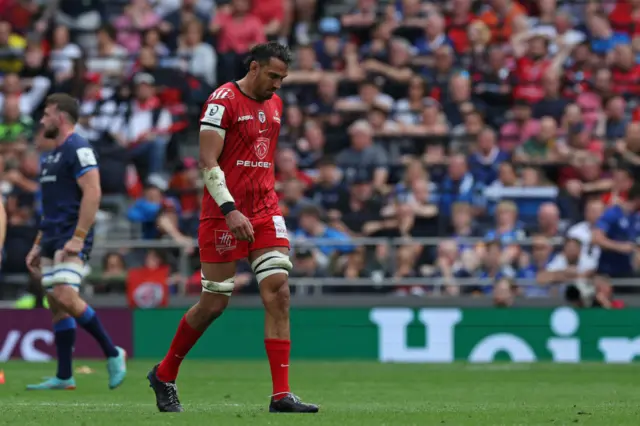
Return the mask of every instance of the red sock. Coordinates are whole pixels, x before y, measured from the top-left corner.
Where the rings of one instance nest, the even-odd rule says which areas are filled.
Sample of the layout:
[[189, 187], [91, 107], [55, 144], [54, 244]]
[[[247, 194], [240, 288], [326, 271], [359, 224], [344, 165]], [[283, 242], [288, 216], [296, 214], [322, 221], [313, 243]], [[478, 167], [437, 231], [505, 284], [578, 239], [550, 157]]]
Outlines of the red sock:
[[290, 392], [289, 383], [289, 362], [291, 342], [289, 340], [275, 339], [265, 339], [265, 346], [270, 365], [273, 387], [273, 396], [275, 400], [283, 398]]
[[187, 322], [184, 316], [181, 320], [177, 331], [173, 339], [168, 352], [160, 364], [157, 370], [157, 375], [158, 379], [164, 382], [168, 382], [175, 381], [181, 363], [190, 350], [195, 344], [203, 333], [192, 328]]

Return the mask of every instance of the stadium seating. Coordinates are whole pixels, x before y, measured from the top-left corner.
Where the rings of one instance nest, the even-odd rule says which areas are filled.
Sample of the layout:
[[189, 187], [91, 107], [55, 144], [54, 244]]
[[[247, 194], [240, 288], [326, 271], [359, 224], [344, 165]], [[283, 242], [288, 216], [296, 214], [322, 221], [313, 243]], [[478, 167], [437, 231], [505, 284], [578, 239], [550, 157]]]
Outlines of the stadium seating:
[[[45, 94], [63, 90], [79, 98], [82, 115], [77, 130], [91, 141], [99, 155], [104, 195], [88, 281], [95, 292], [122, 291], [103, 284], [112, 276], [147, 263], [149, 252], [162, 252], [161, 261], [171, 266], [170, 285], [174, 294], [200, 291], [190, 283], [199, 271], [195, 241], [202, 184], [197, 170], [198, 118], [201, 106], [212, 89], [229, 79], [242, 77], [242, 60], [251, 46], [230, 46], [223, 16], [230, 13], [261, 29], [260, 38], [289, 43], [295, 58], [280, 94], [286, 104], [276, 164], [277, 188], [294, 247], [292, 280], [324, 284], [329, 293], [378, 293], [415, 296], [475, 294], [491, 298], [494, 283], [509, 278], [515, 296], [563, 298], [563, 288], [530, 293], [531, 282], [545, 265], [537, 265], [530, 246], [540, 237], [559, 250], [567, 231], [585, 219], [585, 207], [595, 199], [608, 206], [622, 200], [634, 179], [640, 158], [639, 52], [632, 26], [620, 18], [624, 0], [590, 8], [583, 2], [490, 1], [346, 1], [285, 0], [264, 0], [270, 7], [252, 5], [242, 13], [243, 1], [186, 0], [178, 11], [162, 0], [144, 2], [110, 1], [100, 10], [79, 10], [74, 17], [47, 4], [36, 13], [17, 1], [0, 2], [0, 72], [3, 88], [0, 98], [0, 186], [9, 216], [8, 244], [0, 279], [0, 298], [12, 299], [30, 288], [26, 267], [20, 262], [29, 250], [38, 219], [37, 167], [32, 163], [42, 136], [37, 127]], [[162, 214], [171, 218], [181, 237], [173, 238], [154, 226], [159, 217], [132, 220], [129, 211], [136, 199], [147, 197], [149, 191], [162, 191]], [[341, 241], [324, 241], [313, 219], [341, 234]], [[79, 16], [96, 12], [101, 20], [99, 28], [85, 27]], [[165, 157], [163, 169], [154, 169], [150, 156], [159, 149]], [[152, 131], [163, 135], [148, 139], [130, 137]], [[145, 129], [135, 118], [151, 114]], [[109, 256], [119, 256], [123, 262], [109, 266]], [[502, 219], [503, 210], [515, 211], [514, 217]], [[245, 286], [239, 293], [256, 292], [255, 286]], [[140, 144], [154, 144], [149, 150], [138, 150]], [[501, 257], [501, 264], [491, 264], [491, 256]]]

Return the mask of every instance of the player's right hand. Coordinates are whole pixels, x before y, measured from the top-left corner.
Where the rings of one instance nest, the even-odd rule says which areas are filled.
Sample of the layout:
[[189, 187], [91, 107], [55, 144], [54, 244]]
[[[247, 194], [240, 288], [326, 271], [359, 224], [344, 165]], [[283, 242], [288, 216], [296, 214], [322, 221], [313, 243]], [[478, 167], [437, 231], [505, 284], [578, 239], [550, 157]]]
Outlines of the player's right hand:
[[40, 260], [40, 248], [38, 245], [34, 245], [30, 251], [27, 255], [26, 260], [26, 265], [28, 269], [31, 273], [35, 275], [39, 272]]
[[229, 229], [238, 240], [245, 240], [250, 242], [254, 242], [254, 231], [252, 225], [247, 217], [238, 211], [234, 210], [226, 215], [225, 218], [227, 225]]

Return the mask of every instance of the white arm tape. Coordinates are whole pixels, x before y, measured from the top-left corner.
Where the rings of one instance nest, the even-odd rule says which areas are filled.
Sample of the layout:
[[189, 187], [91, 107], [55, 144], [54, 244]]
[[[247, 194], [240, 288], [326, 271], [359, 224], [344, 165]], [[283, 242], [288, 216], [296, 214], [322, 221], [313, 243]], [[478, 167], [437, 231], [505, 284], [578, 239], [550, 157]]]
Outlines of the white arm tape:
[[226, 130], [217, 127], [213, 127], [209, 125], [205, 125], [201, 124], [200, 129], [201, 132], [206, 131], [214, 131], [218, 133], [222, 138], [224, 141], [226, 133]]
[[228, 202], [235, 202], [227, 187], [224, 173], [220, 167], [217, 166], [210, 169], [205, 169], [203, 172], [203, 176], [207, 189], [218, 205], [221, 206]]

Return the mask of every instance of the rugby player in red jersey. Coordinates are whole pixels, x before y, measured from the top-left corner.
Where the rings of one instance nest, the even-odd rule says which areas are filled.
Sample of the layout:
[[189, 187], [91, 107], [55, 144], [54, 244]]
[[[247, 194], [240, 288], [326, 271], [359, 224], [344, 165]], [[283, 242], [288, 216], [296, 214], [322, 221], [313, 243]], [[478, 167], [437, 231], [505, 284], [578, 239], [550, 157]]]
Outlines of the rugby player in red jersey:
[[259, 283], [261, 297], [265, 307], [265, 346], [271, 369], [273, 388], [269, 412], [316, 413], [318, 406], [304, 403], [290, 392], [288, 377], [290, 348], [289, 301], [288, 274], [292, 267], [289, 257], [289, 240], [275, 190], [274, 155], [280, 130], [283, 102], [275, 93], [287, 75], [291, 54], [288, 48], [277, 43], [272, 42], [255, 46], [248, 57], [248, 73], [243, 79], [222, 85], [212, 93], [203, 108], [200, 123], [200, 161], [207, 190], [204, 194], [199, 230], [199, 244], [202, 269], [202, 292], [199, 301], [183, 317], [165, 358], [149, 372], [148, 379], [156, 395], [157, 408], [162, 412], [182, 412], [175, 383], [181, 362], [211, 323], [223, 313], [233, 292], [237, 261], [247, 257]]

